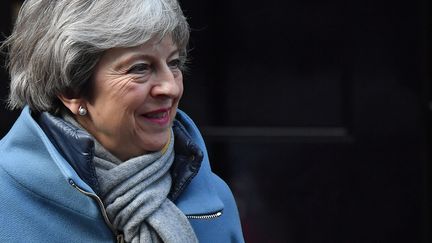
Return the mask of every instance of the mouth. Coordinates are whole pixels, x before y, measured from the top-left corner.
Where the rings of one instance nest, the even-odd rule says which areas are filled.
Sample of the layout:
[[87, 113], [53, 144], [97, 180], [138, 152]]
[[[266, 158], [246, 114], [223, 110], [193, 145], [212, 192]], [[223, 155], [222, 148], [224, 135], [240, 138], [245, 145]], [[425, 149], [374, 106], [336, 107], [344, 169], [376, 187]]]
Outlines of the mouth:
[[164, 109], [160, 109], [149, 112], [142, 115], [145, 119], [153, 123], [163, 126], [163, 125], [167, 125], [170, 121], [170, 109], [166, 108]]

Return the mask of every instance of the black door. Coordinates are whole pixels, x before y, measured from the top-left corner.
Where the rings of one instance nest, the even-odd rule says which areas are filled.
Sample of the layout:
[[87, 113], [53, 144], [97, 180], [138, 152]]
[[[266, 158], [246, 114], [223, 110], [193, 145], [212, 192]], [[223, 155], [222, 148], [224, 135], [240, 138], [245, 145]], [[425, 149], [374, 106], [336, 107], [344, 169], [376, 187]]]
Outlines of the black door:
[[428, 177], [428, 94], [428, 11], [426, 2], [364, 1], [263, 1], [237, 0], [233, 1], [181, 1], [192, 25], [190, 76], [186, 75], [186, 89], [182, 107], [199, 123], [209, 145], [213, 168], [226, 179], [234, 190], [240, 209], [247, 242], [428, 242], [429, 222], [426, 181]]
[[[17, 112], [12, 112], [6, 108], [6, 102], [8, 91], [10, 81], [4, 66], [5, 62], [5, 57], [4, 53], [0, 53], [0, 66], [3, 68], [0, 68], [0, 137], [3, 137], [10, 128], [12, 124], [18, 115]], [[17, 1], [11, 1], [0, 1], [0, 40], [3, 41], [5, 36], [7, 36], [10, 34], [12, 27], [12, 16], [14, 15], [14, 11], [18, 5]]]

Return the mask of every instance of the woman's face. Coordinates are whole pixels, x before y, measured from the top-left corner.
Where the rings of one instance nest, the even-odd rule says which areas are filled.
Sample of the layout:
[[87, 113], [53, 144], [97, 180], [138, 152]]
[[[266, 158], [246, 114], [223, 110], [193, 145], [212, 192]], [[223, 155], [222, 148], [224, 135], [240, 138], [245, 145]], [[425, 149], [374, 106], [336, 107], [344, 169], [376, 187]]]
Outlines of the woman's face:
[[154, 38], [140, 46], [127, 48], [116, 48], [106, 51], [95, 68], [93, 79], [93, 89], [89, 100], [84, 100], [84, 104], [88, 111], [87, 115], [77, 117], [78, 122], [83, 126], [109, 151], [123, 161], [149, 152], [161, 150], [168, 141], [170, 134], [170, 129], [177, 110], [178, 104], [183, 92], [183, 80], [182, 73], [179, 67], [179, 51], [169, 35], [161, 40]]

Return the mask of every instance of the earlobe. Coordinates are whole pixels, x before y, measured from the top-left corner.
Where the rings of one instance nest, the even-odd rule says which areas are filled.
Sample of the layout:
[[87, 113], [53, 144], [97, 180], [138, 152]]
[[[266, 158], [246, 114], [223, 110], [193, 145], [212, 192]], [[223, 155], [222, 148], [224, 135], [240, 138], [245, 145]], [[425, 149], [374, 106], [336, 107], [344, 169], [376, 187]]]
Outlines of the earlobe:
[[80, 105], [78, 109], [78, 114], [81, 116], [85, 116], [87, 114], [87, 110], [84, 106]]
[[83, 108], [85, 111], [84, 101], [83, 99], [77, 98], [69, 98], [64, 95], [59, 95], [58, 97], [67, 109], [69, 109], [73, 114], [78, 115], [82, 115], [83, 113]]

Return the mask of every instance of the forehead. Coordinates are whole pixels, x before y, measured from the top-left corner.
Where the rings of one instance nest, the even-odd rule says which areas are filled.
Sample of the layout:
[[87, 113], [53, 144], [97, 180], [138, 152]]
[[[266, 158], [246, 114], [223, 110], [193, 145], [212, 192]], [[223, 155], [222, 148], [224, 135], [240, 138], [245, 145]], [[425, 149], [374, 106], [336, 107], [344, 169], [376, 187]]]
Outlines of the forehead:
[[126, 49], [130, 51], [155, 52], [153, 51], [159, 52], [176, 50], [177, 46], [174, 42], [170, 35], [169, 35], [162, 38], [160, 38], [154, 37], [142, 44], [137, 46], [125, 48]]

